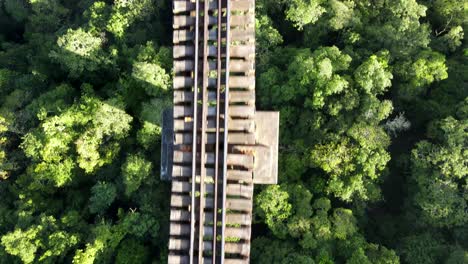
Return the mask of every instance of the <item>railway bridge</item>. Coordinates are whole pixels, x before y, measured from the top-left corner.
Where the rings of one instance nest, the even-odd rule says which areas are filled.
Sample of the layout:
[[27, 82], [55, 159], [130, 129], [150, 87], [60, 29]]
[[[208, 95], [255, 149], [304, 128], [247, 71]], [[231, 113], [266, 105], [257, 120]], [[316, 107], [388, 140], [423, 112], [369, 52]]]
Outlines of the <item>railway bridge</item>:
[[172, 182], [168, 264], [184, 263], [219, 263], [234, 264], [249, 263], [254, 184], [275, 184], [277, 180], [278, 138], [279, 112], [256, 112], [255, 103], [255, 0], [173, 0], [173, 45], [174, 72], [173, 87], [174, 92], [173, 107], [163, 113], [163, 130], [161, 172], [161, 178]]

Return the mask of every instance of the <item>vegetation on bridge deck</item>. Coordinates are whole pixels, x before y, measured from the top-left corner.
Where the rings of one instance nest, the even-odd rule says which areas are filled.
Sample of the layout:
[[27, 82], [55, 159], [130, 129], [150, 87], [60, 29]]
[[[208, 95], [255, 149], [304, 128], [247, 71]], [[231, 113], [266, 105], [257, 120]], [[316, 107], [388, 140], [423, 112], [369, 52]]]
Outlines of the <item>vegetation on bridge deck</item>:
[[[468, 263], [467, 144], [468, 48], [465, 38], [468, 22], [467, 1], [451, 0], [257, 0], [257, 68], [257, 108], [281, 111], [279, 185], [256, 188], [251, 263]], [[169, 184], [159, 182], [161, 111], [172, 103], [172, 1], [146, 0], [81, 1], [65, 0], [1, 0], [0, 9], [0, 263], [157, 263], [166, 261], [169, 223]]]

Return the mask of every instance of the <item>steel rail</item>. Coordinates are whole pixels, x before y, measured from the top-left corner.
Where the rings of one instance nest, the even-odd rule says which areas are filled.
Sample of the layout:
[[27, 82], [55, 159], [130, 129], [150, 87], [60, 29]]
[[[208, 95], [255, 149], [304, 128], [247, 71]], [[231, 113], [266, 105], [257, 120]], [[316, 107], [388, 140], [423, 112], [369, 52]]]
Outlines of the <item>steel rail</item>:
[[193, 101], [193, 124], [192, 157], [192, 190], [191, 194], [192, 198], [191, 203], [191, 218], [190, 241], [190, 254], [189, 252], [190, 263], [194, 263], [193, 258], [195, 234], [195, 205], [196, 183], [196, 167], [197, 161], [196, 157], [197, 151], [197, 130], [198, 124], [197, 119], [198, 89], [198, 64], [199, 28], [199, 0], [194, 0], [196, 1], [195, 22], [195, 47], [194, 54], [195, 52], [194, 71]]
[[230, 0], [226, 0], [226, 43], [225, 76], [225, 86], [224, 109], [224, 143], [223, 170], [223, 191], [222, 214], [222, 226], [221, 249], [221, 264], [224, 264], [225, 252], [225, 234], [226, 212], [226, 204], [227, 196], [226, 198], [227, 180], [227, 166], [228, 144], [228, 135], [229, 103], [229, 81], [230, 73], [229, 69], [230, 57]]
[[213, 241], [212, 264], [216, 263], [216, 253], [217, 231], [217, 221], [218, 199], [218, 188], [219, 166], [219, 148], [220, 118], [220, 107], [221, 99], [220, 101], [221, 83], [222, 65], [221, 50], [222, 40], [221, 42], [222, 20], [222, 0], [218, 0], [218, 8], [217, 41], [217, 75], [216, 108], [216, 127], [215, 160], [215, 166], [214, 193], [213, 226]]
[[203, 263], [204, 240], [204, 222], [205, 197], [205, 193], [206, 163], [205, 159], [206, 145], [206, 139], [207, 107], [207, 102], [208, 98], [207, 94], [208, 86], [208, 42], [209, 4], [209, 0], [204, 0], [204, 10], [203, 17], [204, 15], [203, 40], [203, 59], [202, 100], [201, 141], [200, 145], [201, 150], [200, 159], [200, 196], [199, 219], [199, 240], [198, 263], [201, 264]]

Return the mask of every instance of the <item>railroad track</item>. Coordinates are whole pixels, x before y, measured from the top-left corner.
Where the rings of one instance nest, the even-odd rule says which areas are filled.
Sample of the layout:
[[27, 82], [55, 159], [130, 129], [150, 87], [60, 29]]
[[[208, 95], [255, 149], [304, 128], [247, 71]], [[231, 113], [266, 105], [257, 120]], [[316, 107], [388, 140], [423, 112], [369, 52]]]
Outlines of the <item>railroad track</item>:
[[278, 130], [278, 113], [255, 112], [255, 29], [254, 0], [233, 0], [193, 1], [173, 0], [174, 22], [173, 48], [174, 66], [174, 107], [165, 112], [164, 118], [161, 178], [172, 181], [169, 250], [168, 263], [249, 263], [251, 230], [252, 206], [254, 183], [276, 183], [276, 174]]

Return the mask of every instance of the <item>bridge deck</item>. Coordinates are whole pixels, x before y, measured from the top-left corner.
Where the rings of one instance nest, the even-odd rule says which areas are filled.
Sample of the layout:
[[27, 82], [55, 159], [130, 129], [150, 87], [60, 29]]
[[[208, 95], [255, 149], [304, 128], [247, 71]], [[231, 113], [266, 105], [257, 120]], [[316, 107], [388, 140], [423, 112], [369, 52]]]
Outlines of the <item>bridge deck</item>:
[[174, 107], [173, 114], [174, 146], [172, 176], [172, 195], [171, 199], [169, 253], [168, 263], [249, 263], [252, 210], [254, 155], [253, 151], [239, 151], [238, 146], [248, 146], [255, 145], [255, 73], [254, 69], [255, 47], [255, 33], [254, 0], [233, 0], [193, 1], [173, 0], [174, 22]]

